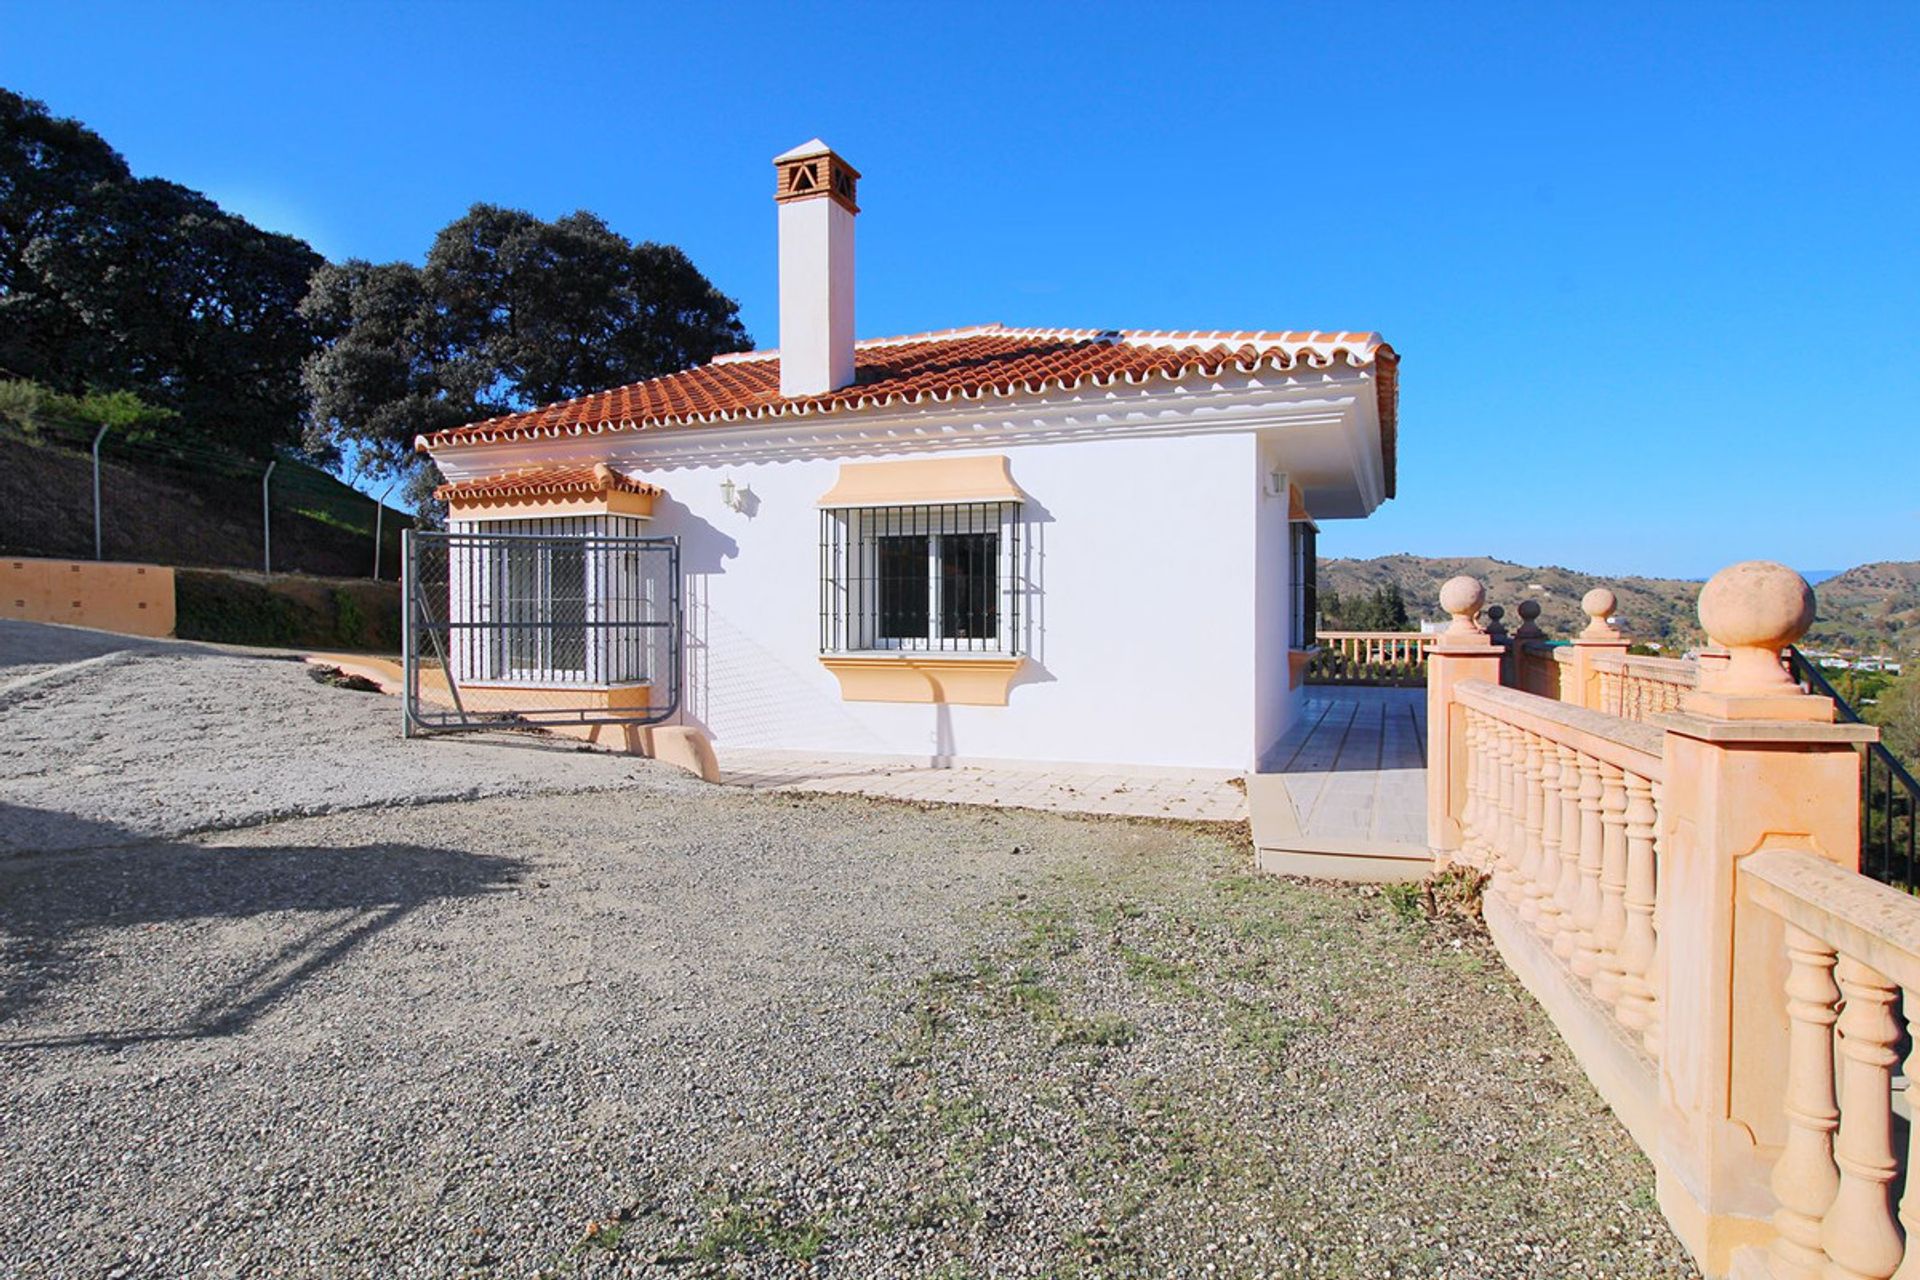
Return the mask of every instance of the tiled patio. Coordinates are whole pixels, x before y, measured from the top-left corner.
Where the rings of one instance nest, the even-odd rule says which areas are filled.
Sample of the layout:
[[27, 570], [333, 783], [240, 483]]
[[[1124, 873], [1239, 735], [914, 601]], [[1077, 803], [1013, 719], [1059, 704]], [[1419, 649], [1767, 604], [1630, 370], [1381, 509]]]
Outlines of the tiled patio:
[[1354, 859], [1365, 859], [1382, 876], [1422, 874], [1431, 861], [1426, 845], [1426, 690], [1329, 686], [1310, 688], [1301, 716], [1274, 753], [1271, 767], [1250, 779], [1254, 839], [1262, 864], [1272, 870], [1311, 874], [1356, 874]]
[[1025, 766], [972, 765], [945, 767], [890, 761], [804, 756], [789, 752], [737, 749], [718, 752], [723, 783], [753, 789], [857, 794], [911, 801], [1038, 809], [1058, 812], [1203, 821], [1243, 821], [1248, 816], [1246, 797], [1240, 776], [1226, 771], [1047, 769]]

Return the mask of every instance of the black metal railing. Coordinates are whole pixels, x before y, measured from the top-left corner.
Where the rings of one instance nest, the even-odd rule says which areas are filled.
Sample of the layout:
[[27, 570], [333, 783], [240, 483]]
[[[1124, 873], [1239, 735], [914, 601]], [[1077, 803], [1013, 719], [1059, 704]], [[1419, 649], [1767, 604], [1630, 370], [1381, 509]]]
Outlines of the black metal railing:
[[[1861, 843], [1861, 870], [1870, 877], [1907, 892], [1920, 894], [1920, 867], [1916, 866], [1916, 812], [1920, 812], [1920, 786], [1904, 765], [1881, 742], [1863, 744]], [[1839, 717], [1850, 722], [1861, 722], [1858, 712], [1837, 693], [1822, 671], [1795, 647], [1787, 648], [1787, 664], [1792, 677], [1810, 692], [1832, 698]]]

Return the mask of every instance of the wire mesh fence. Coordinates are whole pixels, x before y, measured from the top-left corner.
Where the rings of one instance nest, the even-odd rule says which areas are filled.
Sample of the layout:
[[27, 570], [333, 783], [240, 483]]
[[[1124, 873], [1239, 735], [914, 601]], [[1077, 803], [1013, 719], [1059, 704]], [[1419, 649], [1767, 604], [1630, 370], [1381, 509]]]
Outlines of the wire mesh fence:
[[289, 454], [253, 456], [168, 424], [162, 427], [110, 427], [53, 416], [8, 415], [0, 404], [0, 549], [16, 554], [79, 559], [133, 560], [176, 565], [394, 580], [398, 575], [401, 529], [414, 522], [411, 515], [356, 490], [311, 460]]

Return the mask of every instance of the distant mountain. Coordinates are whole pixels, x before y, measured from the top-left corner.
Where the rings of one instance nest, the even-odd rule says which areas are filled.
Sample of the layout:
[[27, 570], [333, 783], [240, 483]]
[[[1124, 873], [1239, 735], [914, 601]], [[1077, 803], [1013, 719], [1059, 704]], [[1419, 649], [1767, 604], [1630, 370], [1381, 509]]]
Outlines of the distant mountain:
[[[1364, 595], [1391, 582], [1398, 584], [1414, 618], [1445, 619], [1437, 601], [1440, 584], [1454, 575], [1468, 574], [1487, 584], [1489, 604], [1503, 605], [1509, 630], [1519, 626], [1517, 606], [1531, 598], [1541, 603], [1540, 625], [1550, 638], [1572, 638], [1586, 623], [1578, 602], [1591, 587], [1606, 586], [1617, 594], [1617, 622], [1630, 638], [1679, 652], [1704, 642], [1695, 611], [1702, 581], [1588, 574], [1556, 566], [1535, 567], [1484, 557], [1426, 557], [1403, 554], [1363, 560], [1331, 558], [1320, 561], [1319, 581], [1322, 597]], [[1878, 562], [1831, 575], [1816, 587], [1819, 616], [1805, 643], [1813, 647], [1854, 649], [1891, 655], [1920, 653], [1920, 562]]]

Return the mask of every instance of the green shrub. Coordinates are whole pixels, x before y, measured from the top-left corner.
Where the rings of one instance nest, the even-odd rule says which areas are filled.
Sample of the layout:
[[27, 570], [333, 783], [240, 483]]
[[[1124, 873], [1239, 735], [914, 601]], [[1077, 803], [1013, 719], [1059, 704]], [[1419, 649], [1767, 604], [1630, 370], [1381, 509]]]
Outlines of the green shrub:
[[393, 650], [398, 648], [400, 628], [398, 585], [387, 583], [334, 583], [291, 575], [273, 578], [211, 570], [180, 569], [175, 573], [176, 633], [180, 638], [222, 643], [291, 648]]

